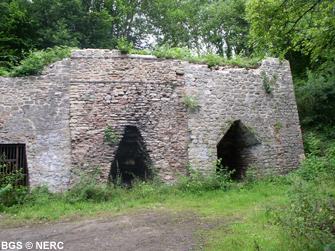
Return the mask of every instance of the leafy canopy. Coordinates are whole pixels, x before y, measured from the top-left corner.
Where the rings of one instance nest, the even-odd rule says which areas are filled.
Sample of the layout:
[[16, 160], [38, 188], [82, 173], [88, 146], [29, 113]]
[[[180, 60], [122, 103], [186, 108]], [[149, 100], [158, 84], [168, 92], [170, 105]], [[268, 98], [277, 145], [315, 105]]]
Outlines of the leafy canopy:
[[329, 60], [333, 60], [335, 56], [334, 46], [335, 38], [335, 13], [334, 8], [335, 4], [335, 0], [248, 0], [247, 5], [247, 18], [251, 23], [252, 44], [259, 53], [265, 53], [268, 51], [276, 56], [284, 56], [290, 49], [299, 50], [306, 54], [310, 54], [312, 59], [316, 61], [322, 58]]

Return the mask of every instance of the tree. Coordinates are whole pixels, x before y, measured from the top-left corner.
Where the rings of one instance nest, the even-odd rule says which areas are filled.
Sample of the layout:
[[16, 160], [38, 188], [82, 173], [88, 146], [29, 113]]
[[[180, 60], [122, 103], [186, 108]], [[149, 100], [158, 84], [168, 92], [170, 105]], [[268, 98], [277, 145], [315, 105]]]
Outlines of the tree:
[[333, 61], [335, 56], [334, 44], [335, 42], [335, 0], [249, 0], [247, 4], [247, 18], [251, 23], [252, 44], [257, 51], [264, 54], [268, 51], [276, 56], [284, 56], [290, 49], [302, 51], [305, 55], [310, 55], [312, 60], [316, 62], [319, 60]]
[[251, 24], [252, 43], [257, 52], [263, 54], [269, 54], [290, 59], [292, 72], [294, 77], [296, 95], [301, 123], [306, 126], [315, 125], [326, 122], [331, 123], [335, 121], [335, 94], [334, 90], [335, 56], [335, 0], [249, 0], [247, 6], [247, 17]]
[[0, 67], [11, 68], [11, 66], [16, 65], [31, 51], [35, 49], [40, 50], [56, 46], [67, 46], [83, 48], [115, 48], [118, 38], [125, 37], [139, 47], [146, 36], [148, 25], [145, 20], [141, 6], [145, 0], [38, 0], [0, 0]]
[[202, 24], [201, 33], [204, 42], [210, 43], [210, 46], [214, 46], [216, 53], [222, 56], [225, 54], [229, 59], [231, 57], [233, 51], [238, 54], [242, 51], [246, 56], [250, 55], [250, 52], [248, 44], [249, 36], [249, 22], [245, 20], [245, 0], [227, 0], [225, 1], [220, 1], [201, 6], [200, 13], [200, 19]]
[[29, 15], [26, 8], [29, 4], [29, 0], [19, 0], [15, 1], [5, 0], [0, 0], [0, 67], [8, 67], [11, 65], [17, 65], [24, 55], [31, 48], [34, 43], [34, 29], [32, 24], [29, 19]]
[[223, 56], [231, 57], [233, 51], [239, 53], [242, 51], [249, 56], [248, 36], [249, 32], [249, 24], [245, 19], [245, 4], [246, 0], [190, 0], [186, 1], [174, 0], [153, 0], [146, 3], [146, 13], [148, 21], [153, 27], [153, 31], [159, 46], [166, 43], [174, 47], [180, 47], [185, 46], [191, 49], [197, 49], [199, 55], [202, 51], [209, 52]]

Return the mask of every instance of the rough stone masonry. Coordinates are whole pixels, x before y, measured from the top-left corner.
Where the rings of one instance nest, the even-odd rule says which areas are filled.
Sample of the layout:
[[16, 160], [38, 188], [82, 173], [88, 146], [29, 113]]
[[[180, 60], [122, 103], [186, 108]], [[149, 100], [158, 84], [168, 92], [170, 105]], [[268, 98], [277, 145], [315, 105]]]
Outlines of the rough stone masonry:
[[[174, 182], [177, 171], [185, 175], [188, 168], [196, 168], [207, 172], [215, 168], [215, 161], [219, 158], [223, 165], [236, 170], [235, 177], [240, 179], [251, 165], [266, 171], [272, 169], [276, 172], [285, 173], [300, 166], [300, 160], [304, 153], [300, 128], [289, 63], [273, 58], [266, 59], [258, 69], [219, 67], [209, 68], [205, 65], [198, 65], [183, 61], [170, 59], [158, 59], [153, 56], [121, 55], [119, 51], [89, 49], [72, 51], [71, 58], [62, 60], [51, 65], [39, 76], [16, 78], [0, 77], [0, 145], [13, 144], [24, 144], [26, 148], [27, 165], [29, 177], [29, 186], [34, 187], [46, 183], [55, 191], [67, 188], [73, 183], [74, 178], [83, 173], [98, 170], [101, 182], [108, 183], [118, 173], [127, 181], [132, 180], [130, 170], [142, 177], [150, 176], [155, 169], [165, 182]], [[114, 142], [106, 142], [105, 137], [108, 128], [114, 137]]]

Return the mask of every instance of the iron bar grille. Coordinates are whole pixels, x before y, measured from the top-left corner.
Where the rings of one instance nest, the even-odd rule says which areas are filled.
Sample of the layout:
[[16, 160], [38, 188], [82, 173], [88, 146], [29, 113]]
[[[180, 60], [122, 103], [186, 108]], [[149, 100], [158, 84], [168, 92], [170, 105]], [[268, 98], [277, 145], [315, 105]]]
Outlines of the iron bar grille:
[[3, 182], [8, 182], [8, 178], [9, 179], [15, 179], [10, 182], [16, 186], [22, 186], [20, 185], [28, 186], [28, 174], [26, 156], [25, 145], [20, 144], [7, 145], [0, 145], [0, 178], [1, 176], [0, 182], [5, 183]]

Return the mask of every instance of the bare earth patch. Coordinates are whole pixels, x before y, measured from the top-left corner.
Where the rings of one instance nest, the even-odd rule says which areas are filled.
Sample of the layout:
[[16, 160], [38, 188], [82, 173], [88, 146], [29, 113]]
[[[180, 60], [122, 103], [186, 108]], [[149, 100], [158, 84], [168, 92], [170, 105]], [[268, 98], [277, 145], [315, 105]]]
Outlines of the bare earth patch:
[[[85, 250], [92, 250], [96, 251], [105, 250], [130, 251], [142, 251], [176, 250], [180, 251], [187, 250], [201, 250], [202, 244], [201, 236], [200, 232], [210, 230], [223, 223], [197, 216], [194, 212], [170, 212], [162, 211], [148, 210], [146, 211], [138, 211], [125, 215], [110, 217], [107, 216], [99, 219], [94, 219], [72, 222], [58, 222], [51, 224], [46, 223], [38, 225], [31, 225], [22, 227], [2, 229], [0, 231], [0, 241], [13, 242], [19, 242], [23, 243], [23, 250], [35, 250], [36, 242], [51, 241], [64, 243], [64, 250], [68, 251]], [[33, 249], [27, 249], [24, 247], [26, 242], [31, 242], [35, 245]]]

